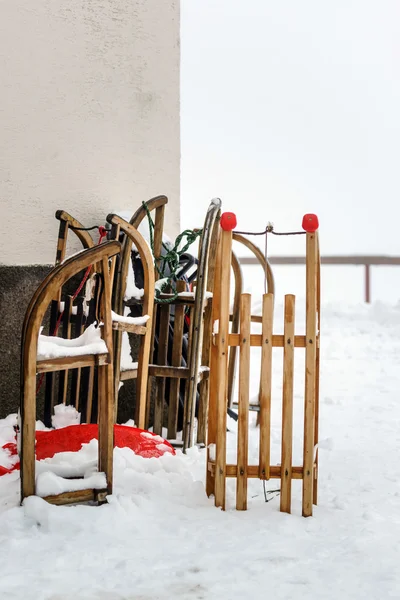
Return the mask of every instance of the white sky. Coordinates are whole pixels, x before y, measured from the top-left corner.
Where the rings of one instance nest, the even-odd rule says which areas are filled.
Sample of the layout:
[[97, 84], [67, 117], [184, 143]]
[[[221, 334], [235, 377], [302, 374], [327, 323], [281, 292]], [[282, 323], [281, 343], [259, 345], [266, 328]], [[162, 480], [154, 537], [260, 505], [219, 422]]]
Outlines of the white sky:
[[[396, 0], [288, 0], [182, 0], [182, 225], [200, 225], [212, 196], [222, 197], [224, 209], [237, 212], [239, 228], [263, 229], [268, 220], [274, 221], [276, 230], [299, 229], [304, 212], [316, 212], [319, 218], [322, 254], [375, 253], [400, 254], [400, 80], [400, 2]], [[273, 245], [273, 254], [303, 253], [303, 238], [283, 238]]]

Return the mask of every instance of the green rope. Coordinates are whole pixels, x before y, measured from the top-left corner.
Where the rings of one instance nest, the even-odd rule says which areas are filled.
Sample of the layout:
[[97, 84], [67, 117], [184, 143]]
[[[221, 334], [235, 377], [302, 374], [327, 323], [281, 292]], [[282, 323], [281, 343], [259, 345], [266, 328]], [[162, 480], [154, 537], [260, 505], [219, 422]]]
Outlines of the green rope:
[[[161, 304], [166, 304], [174, 302], [178, 296], [175, 283], [177, 279], [176, 274], [179, 267], [180, 258], [196, 240], [202, 233], [202, 229], [194, 231], [187, 229], [178, 235], [175, 241], [173, 248], [169, 248], [163, 241], [162, 246], [166, 253], [158, 257], [155, 256], [154, 243], [154, 230], [155, 226], [146, 202], [142, 202], [148, 218], [149, 228], [150, 245], [155, 262], [156, 268], [160, 278], [167, 280], [162, 284], [160, 289], [157, 288], [155, 292], [155, 302]], [[170, 298], [164, 299], [160, 299], [160, 294], [166, 292], [171, 286], [173, 289], [173, 294]], [[164, 277], [167, 265], [171, 274], [166, 278]], [[183, 247], [179, 249], [180, 243], [186, 238], [186, 242]]]

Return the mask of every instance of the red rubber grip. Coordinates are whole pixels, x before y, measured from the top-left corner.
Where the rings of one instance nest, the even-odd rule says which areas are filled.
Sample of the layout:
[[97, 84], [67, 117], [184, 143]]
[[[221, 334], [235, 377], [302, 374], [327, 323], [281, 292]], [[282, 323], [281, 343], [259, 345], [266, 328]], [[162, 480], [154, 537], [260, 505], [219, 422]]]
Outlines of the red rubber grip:
[[303, 218], [302, 224], [302, 228], [307, 232], [310, 233], [314, 233], [319, 227], [319, 223], [317, 215], [311, 213], [309, 214], [305, 214]]
[[221, 215], [220, 224], [221, 228], [226, 231], [231, 231], [236, 228], [237, 222], [236, 216], [234, 213], [230, 212], [226, 212]]

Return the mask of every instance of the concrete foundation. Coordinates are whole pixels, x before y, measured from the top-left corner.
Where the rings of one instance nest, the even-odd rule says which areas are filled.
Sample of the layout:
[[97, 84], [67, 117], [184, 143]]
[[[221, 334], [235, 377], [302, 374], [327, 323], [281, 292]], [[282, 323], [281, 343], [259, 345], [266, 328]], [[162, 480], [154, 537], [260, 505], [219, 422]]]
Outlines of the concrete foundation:
[[20, 347], [22, 324], [28, 304], [35, 290], [52, 267], [48, 265], [22, 266], [0, 266], [0, 317], [1, 321], [0, 332], [0, 417], [3, 418], [10, 413], [17, 412], [19, 406], [20, 356]]

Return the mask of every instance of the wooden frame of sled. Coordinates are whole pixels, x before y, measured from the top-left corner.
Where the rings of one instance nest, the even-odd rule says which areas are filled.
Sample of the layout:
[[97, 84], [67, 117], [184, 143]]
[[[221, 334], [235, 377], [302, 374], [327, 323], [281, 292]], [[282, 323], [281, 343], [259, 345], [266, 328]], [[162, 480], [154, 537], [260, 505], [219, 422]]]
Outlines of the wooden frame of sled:
[[[198, 279], [194, 295], [183, 294], [169, 304], [159, 305], [155, 304], [151, 326], [151, 342], [146, 338], [146, 351], [141, 345], [140, 356], [150, 353], [149, 376], [156, 380], [153, 430], [161, 435], [165, 407], [168, 403], [168, 439], [176, 439], [180, 395], [184, 386], [183, 400], [184, 410], [183, 447], [188, 447], [194, 443], [194, 413], [197, 395], [199, 404], [198, 415], [197, 442], [204, 443], [206, 438], [208, 398], [208, 370], [210, 359], [211, 321], [211, 300], [206, 293], [212, 291], [217, 232], [216, 224], [220, 213], [220, 201], [216, 200], [211, 203], [205, 219], [198, 257]], [[112, 259], [110, 271], [113, 282], [112, 308], [116, 313], [122, 315], [125, 306], [142, 305], [143, 301], [125, 300], [126, 280], [131, 260], [132, 241], [136, 245], [141, 256], [148, 252], [148, 247], [135, 242], [133, 234], [148, 214], [142, 205], [134, 214], [128, 223], [116, 215], [111, 214], [106, 218], [112, 227], [110, 238], [119, 239], [122, 233], [122, 255]], [[124, 331], [131, 331], [126, 327], [114, 327], [114, 388], [116, 406], [115, 419], [117, 412], [119, 382], [135, 378], [140, 388], [135, 418], [138, 426], [144, 428], [150, 425], [149, 416], [151, 387], [147, 382], [147, 376], [137, 368], [124, 371], [120, 370], [122, 336]], [[64, 211], [57, 211], [56, 216], [60, 221], [59, 238], [57, 248], [57, 263], [65, 259], [68, 230], [72, 230], [78, 237], [85, 248], [92, 247], [96, 243], [80, 222]], [[148, 211], [154, 215], [154, 256], [161, 256], [165, 207], [168, 201], [167, 196], [157, 196], [146, 203]], [[46, 415], [49, 422], [54, 399], [54, 382], [49, 379], [46, 389]], [[145, 275], [145, 305], [142, 310], [148, 315], [154, 281], [150, 286], [150, 277]], [[185, 314], [190, 318], [187, 353], [184, 360], [182, 344]], [[53, 307], [52, 323], [56, 322], [60, 310], [59, 303]], [[147, 407], [144, 411], [143, 388], [148, 387]], [[177, 288], [180, 293], [185, 292], [185, 282], [177, 281]], [[150, 273], [149, 260], [145, 259], [144, 274]], [[70, 320], [65, 317], [66, 336], [70, 330]], [[170, 323], [171, 307], [175, 311], [174, 326]], [[155, 268], [154, 280], [160, 276]], [[156, 334], [158, 338], [157, 349], [154, 344]], [[200, 362], [205, 368], [199, 373]], [[168, 300], [168, 293], [160, 297]], [[146, 383], [138, 383], [145, 378]]]
[[[127, 332], [140, 336], [139, 351], [139, 367], [136, 371], [138, 398], [135, 418], [138, 423], [144, 423], [148, 377], [148, 367], [153, 319], [154, 293], [154, 280], [151, 253], [145, 240], [136, 229], [127, 225], [126, 237], [134, 243], [140, 252], [145, 269], [143, 302], [142, 302], [144, 314], [148, 316], [147, 323], [139, 325], [114, 317], [112, 321], [113, 336]], [[68, 398], [75, 408], [81, 410], [81, 422], [96, 422], [98, 418], [96, 395], [96, 383], [93, 366], [83, 370], [79, 367], [60, 372], [57, 391], [57, 381], [54, 373], [46, 373], [45, 408], [45, 424], [50, 427], [52, 410], [56, 400], [65, 404]], [[85, 302], [84, 291], [75, 298], [69, 294], [62, 303], [61, 288], [56, 299], [52, 301], [50, 320], [50, 332], [54, 331], [55, 325], [62, 314], [61, 329], [62, 338], [71, 339], [72, 335], [78, 336], [96, 319], [95, 313], [97, 293], [96, 289], [90, 302], [88, 314], [84, 314], [83, 306]], [[56, 264], [61, 264], [65, 258], [68, 234], [70, 230], [76, 235], [85, 248], [95, 248], [95, 241], [81, 223], [64, 211], [57, 211], [56, 217], [60, 222]], [[115, 275], [115, 268], [120, 256], [116, 255], [110, 259], [110, 279], [112, 286]], [[115, 388], [116, 377], [114, 373], [115, 400], [114, 417], [116, 421], [118, 383]], [[94, 265], [90, 275], [90, 279], [96, 278], [97, 265]], [[114, 346], [120, 358], [120, 348], [115, 346], [115, 339]], [[114, 358], [114, 370], [116, 364]]]
[[[20, 401], [21, 421], [21, 500], [36, 493], [35, 462], [36, 387], [37, 374], [86, 368], [96, 369], [98, 373], [98, 396], [99, 408], [98, 415], [99, 437], [98, 464], [99, 471], [104, 473], [106, 478], [106, 489], [85, 489], [43, 498], [53, 504], [66, 504], [93, 500], [104, 503], [108, 494], [112, 493], [113, 467], [113, 411], [114, 407], [112, 330], [111, 313], [111, 285], [108, 260], [120, 252], [120, 244], [114, 241], [84, 251], [53, 268], [37, 289], [27, 309], [23, 325], [21, 351], [21, 397]], [[95, 264], [102, 281], [102, 292], [99, 297], [99, 312], [102, 321], [101, 334], [107, 348], [107, 354], [86, 354], [49, 359], [38, 360], [37, 354], [39, 333], [45, 314], [53, 298], [59, 298], [64, 284], [73, 276]]]
[[[306, 234], [306, 335], [295, 335], [295, 295], [285, 295], [284, 335], [276, 335], [273, 331], [273, 312], [274, 296], [269, 293], [263, 295], [261, 324], [262, 334], [251, 334], [251, 295], [241, 293], [240, 304], [240, 333], [231, 333], [229, 329], [230, 265], [227, 258], [232, 252], [232, 230], [221, 230], [218, 249], [213, 304], [213, 321], [219, 320], [218, 333], [214, 334], [211, 357], [207, 460], [207, 495], [214, 495], [215, 505], [225, 509], [225, 490], [227, 477], [236, 478], [236, 509], [247, 510], [247, 486], [249, 477], [264, 480], [276, 478], [281, 480], [280, 501], [280, 511], [291, 513], [291, 485], [293, 479], [303, 479], [302, 516], [312, 516], [312, 505], [317, 503], [318, 479], [318, 455], [319, 385], [320, 299], [320, 256], [317, 230]], [[295, 348], [305, 349], [304, 438], [303, 465], [292, 465], [293, 397], [293, 375]], [[258, 465], [248, 465], [249, 388], [250, 368], [250, 349], [254, 346], [261, 347], [260, 400], [260, 447]], [[228, 387], [228, 350], [233, 347], [239, 348], [239, 376], [237, 460], [235, 464], [226, 464], [227, 409]], [[281, 465], [271, 465], [271, 451], [272, 351], [274, 347], [283, 348], [283, 371]]]
[[[162, 431], [165, 403], [168, 405], [168, 439], [176, 439], [181, 379], [185, 382], [183, 417], [183, 445], [184, 449], [194, 444], [194, 423], [197, 392], [199, 393], [199, 404], [197, 442], [205, 442], [206, 432], [208, 396], [208, 371], [210, 356], [211, 324], [211, 299], [206, 296], [213, 286], [214, 260], [216, 247], [217, 225], [221, 203], [217, 198], [210, 205], [205, 218], [199, 249], [196, 287], [193, 297], [185, 293], [185, 285], [183, 281], [177, 281], [177, 291], [181, 294], [169, 303], [155, 305], [154, 312], [151, 357], [149, 368], [149, 376], [156, 379], [153, 431], [161, 435]], [[147, 212], [155, 212], [154, 227], [154, 253], [156, 257], [161, 255], [165, 205], [167, 201], [166, 196], [159, 196], [147, 202], [147, 210], [142, 205], [129, 221], [136, 229], [147, 216]], [[131, 258], [132, 243], [125, 239], [121, 259], [118, 267], [117, 282], [114, 299], [115, 310], [121, 313], [125, 306], [132, 306], [139, 302], [125, 300], [126, 281]], [[120, 359], [120, 339], [115, 338], [115, 383], [116, 389], [120, 381], [135, 378], [135, 371], [119, 371]], [[114, 215], [108, 215], [107, 219], [114, 227], [112, 236], [116, 238], [126, 231], [127, 223]], [[185, 313], [190, 321], [187, 355], [184, 361], [182, 344]], [[145, 424], [138, 426], [149, 426], [150, 396], [147, 403], [148, 409]], [[172, 306], [174, 310], [174, 325], [172, 329], [170, 318]], [[167, 294], [161, 294], [161, 300], [168, 300], [172, 297]], [[155, 268], [155, 280], [160, 277]], [[200, 362], [206, 369], [200, 372]], [[170, 382], [168, 392], [166, 384], [168, 378]], [[155, 342], [156, 335], [158, 339], [157, 350]]]

